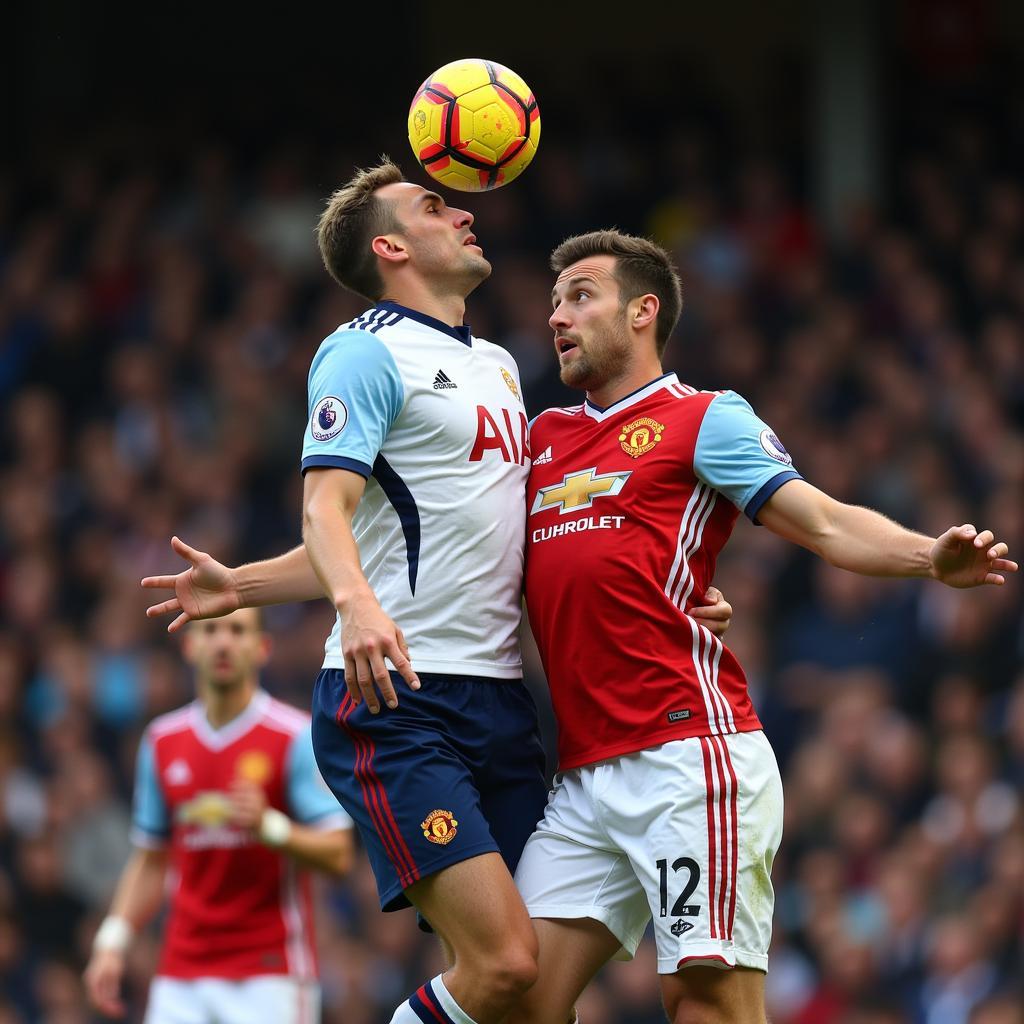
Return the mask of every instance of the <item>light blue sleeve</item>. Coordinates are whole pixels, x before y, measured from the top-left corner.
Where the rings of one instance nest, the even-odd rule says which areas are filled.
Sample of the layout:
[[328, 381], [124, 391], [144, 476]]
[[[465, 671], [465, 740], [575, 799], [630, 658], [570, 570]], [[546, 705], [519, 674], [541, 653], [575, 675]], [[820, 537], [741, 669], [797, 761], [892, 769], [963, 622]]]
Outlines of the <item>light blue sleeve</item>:
[[162, 845], [169, 837], [171, 832], [171, 821], [163, 792], [160, 786], [153, 743], [147, 731], [141, 741], [137, 756], [133, 800], [133, 838], [137, 845], [149, 847]]
[[777, 489], [790, 480], [802, 478], [792, 467], [792, 458], [769, 426], [757, 417], [750, 405], [735, 392], [727, 391], [713, 399], [707, 409], [699, 431], [694, 456], [694, 471], [698, 478], [723, 494], [755, 523], [758, 511]]
[[301, 464], [303, 472], [312, 467], [332, 467], [348, 469], [369, 477], [375, 460], [404, 403], [404, 386], [395, 360], [385, 344], [369, 331], [343, 330], [325, 339], [313, 360], [308, 377], [308, 417], [303, 443]]
[[287, 798], [290, 816], [300, 823], [333, 828], [351, 828], [354, 822], [341, 807], [323, 780], [315, 761], [309, 726], [295, 736], [289, 749], [286, 773]]

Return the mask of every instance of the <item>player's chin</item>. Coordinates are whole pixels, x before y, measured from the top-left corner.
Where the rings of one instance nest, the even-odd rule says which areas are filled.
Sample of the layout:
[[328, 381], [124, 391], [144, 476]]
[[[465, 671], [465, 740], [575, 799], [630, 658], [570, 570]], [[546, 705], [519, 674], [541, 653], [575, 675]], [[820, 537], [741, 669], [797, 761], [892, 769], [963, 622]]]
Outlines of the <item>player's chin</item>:
[[466, 247], [468, 266], [478, 275], [480, 280], [483, 280], [490, 276], [492, 270], [492, 266], [488, 259], [484, 256], [482, 251], [474, 251], [470, 247]]

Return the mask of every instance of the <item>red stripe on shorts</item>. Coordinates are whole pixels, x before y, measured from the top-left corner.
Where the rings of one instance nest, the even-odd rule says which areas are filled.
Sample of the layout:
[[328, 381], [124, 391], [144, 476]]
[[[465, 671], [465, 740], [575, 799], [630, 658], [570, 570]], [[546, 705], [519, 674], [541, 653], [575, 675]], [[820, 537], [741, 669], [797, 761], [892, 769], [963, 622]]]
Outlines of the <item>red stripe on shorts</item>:
[[717, 883], [716, 829], [714, 812], [715, 784], [711, 763], [710, 740], [706, 737], [700, 737], [704, 766], [707, 796], [708, 866], [709, 918], [711, 937], [718, 938], [717, 934], [714, 907]]
[[420, 874], [396, 823], [382, 783], [372, 766], [376, 746], [370, 739], [356, 730], [347, 721], [357, 706], [349, 693], [340, 705], [337, 718], [339, 723], [356, 745], [357, 753], [355, 765], [355, 774], [362, 788], [365, 803], [385, 847], [386, 851], [396, 870], [403, 888], [407, 887], [420, 878]]

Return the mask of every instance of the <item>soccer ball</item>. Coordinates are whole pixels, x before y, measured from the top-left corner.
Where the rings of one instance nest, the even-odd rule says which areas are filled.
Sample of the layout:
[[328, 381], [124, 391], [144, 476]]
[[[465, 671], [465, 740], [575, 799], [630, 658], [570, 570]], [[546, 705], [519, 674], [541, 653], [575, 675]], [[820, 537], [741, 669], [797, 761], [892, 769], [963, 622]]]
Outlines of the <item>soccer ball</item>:
[[408, 125], [409, 140], [418, 161], [428, 174], [444, 185], [462, 191], [481, 191], [495, 188], [514, 180], [534, 157], [541, 132], [538, 105], [526, 83], [510, 69], [491, 61], [472, 58], [454, 61], [440, 68], [419, 87], [410, 106]]

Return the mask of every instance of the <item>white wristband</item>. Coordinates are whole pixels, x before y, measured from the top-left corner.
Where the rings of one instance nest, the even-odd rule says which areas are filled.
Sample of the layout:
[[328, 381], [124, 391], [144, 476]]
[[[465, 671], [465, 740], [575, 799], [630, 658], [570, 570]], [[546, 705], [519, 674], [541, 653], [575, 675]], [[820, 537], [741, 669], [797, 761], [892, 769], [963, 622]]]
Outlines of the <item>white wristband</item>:
[[277, 809], [267, 807], [262, 815], [258, 832], [259, 839], [268, 846], [279, 847], [285, 844], [291, 836], [292, 824], [287, 815]]
[[128, 920], [122, 917], [110, 915], [103, 920], [95, 936], [93, 943], [94, 950], [124, 953], [127, 949], [134, 934], [134, 930]]

